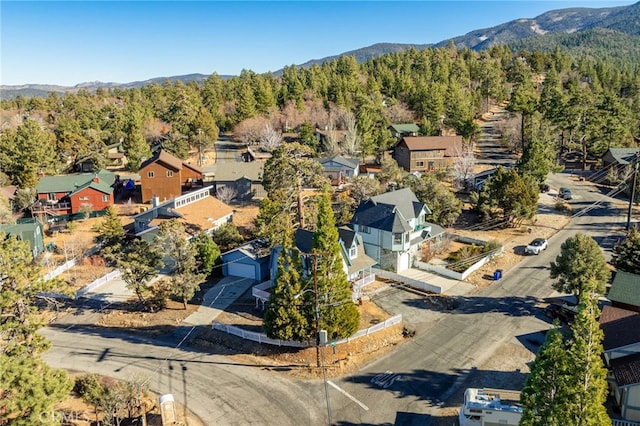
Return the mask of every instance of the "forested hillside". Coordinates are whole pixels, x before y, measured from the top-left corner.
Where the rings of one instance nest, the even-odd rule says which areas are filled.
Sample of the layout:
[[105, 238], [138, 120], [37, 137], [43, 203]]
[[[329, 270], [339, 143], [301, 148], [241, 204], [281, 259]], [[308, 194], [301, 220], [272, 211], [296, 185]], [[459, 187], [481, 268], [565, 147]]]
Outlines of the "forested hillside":
[[[0, 185], [14, 184], [24, 188], [34, 187], [39, 172], [54, 173], [71, 172], [78, 159], [93, 159], [98, 167], [104, 165], [106, 146], [121, 142], [133, 171], [160, 146], [184, 159], [189, 150], [212, 146], [220, 131], [233, 132], [235, 139], [270, 150], [282, 143], [283, 132], [309, 146], [317, 155], [335, 152], [364, 156], [380, 154], [394, 143], [387, 127], [392, 123], [418, 122], [424, 135], [456, 132], [470, 142], [479, 132], [473, 118], [488, 110], [489, 105], [509, 101], [509, 109], [523, 120], [516, 145], [524, 147], [532, 140], [541, 140], [555, 151], [572, 148], [598, 158], [609, 146], [635, 146], [638, 130], [640, 77], [630, 67], [616, 66], [609, 61], [592, 58], [573, 58], [559, 51], [516, 53], [503, 45], [481, 52], [448, 48], [403, 51], [381, 56], [359, 64], [355, 58], [347, 56], [307, 68], [286, 67], [280, 77], [244, 71], [239, 77], [225, 78], [213, 74], [201, 83], [167, 82], [129, 89], [107, 88], [62, 96], [52, 93], [46, 98], [19, 98], [2, 101], [2, 132], [0, 136]], [[329, 135], [322, 147], [313, 133], [316, 128], [325, 129]], [[331, 134], [339, 129], [345, 131], [350, 141], [348, 147]]]

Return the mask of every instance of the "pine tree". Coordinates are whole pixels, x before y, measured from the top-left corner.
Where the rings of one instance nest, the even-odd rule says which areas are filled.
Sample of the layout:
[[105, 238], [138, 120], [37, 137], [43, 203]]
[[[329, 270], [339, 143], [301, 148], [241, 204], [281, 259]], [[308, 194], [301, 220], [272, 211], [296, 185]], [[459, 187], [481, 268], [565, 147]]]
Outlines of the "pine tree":
[[562, 333], [557, 325], [547, 332], [545, 343], [541, 347], [531, 368], [531, 372], [521, 393], [521, 401], [523, 409], [523, 413], [520, 425], [525, 426], [559, 426], [568, 423], [566, 407], [569, 401], [568, 377], [569, 365], [569, 360]]
[[640, 274], [640, 233], [636, 225], [628, 233], [624, 241], [613, 249], [612, 263], [617, 269], [635, 274]]
[[282, 250], [278, 257], [278, 263], [277, 274], [271, 292], [265, 314], [263, 326], [268, 337], [275, 339], [301, 341], [307, 340], [314, 332], [313, 323], [307, 319], [311, 316], [309, 312], [311, 305], [304, 304], [303, 289], [303, 284], [301, 276], [302, 262], [298, 250], [292, 246], [292, 241], [290, 228], [284, 232]]
[[50, 368], [39, 355], [50, 346], [43, 336], [37, 333], [42, 324], [38, 316], [35, 301], [39, 292], [55, 290], [60, 292], [62, 283], [55, 281], [47, 281], [42, 278], [39, 267], [34, 264], [28, 242], [19, 241], [14, 237], [5, 238], [4, 234], [0, 232], [0, 331], [0, 424], [31, 425], [41, 423], [41, 413], [53, 413], [54, 406], [68, 395], [72, 387], [72, 382], [64, 371]]
[[604, 406], [607, 396], [607, 371], [603, 364], [602, 356], [603, 350], [602, 342], [603, 334], [597, 319], [600, 313], [597, 304], [597, 298], [584, 296], [581, 300], [575, 320], [571, 327], [573, 336], [569, 344], [569, 385], [570, 397], [567, 411], [571, 420], [570, 424], [578, 426], [599, 426], [610, 425], [611, 421]]
[[316, 280], [317, 284], [318, 313], [320, 329], [326, 331], [329, 339], [339, 339], [351, 336], [359, 329], [359, 313], [353, 301], [349, 283], [343, 264], [338, 232], [329, 196], [326, 190], [320, 199], [316, 228], [313, 238], [313, 249], [312, 258], [314, 265], [311, 279]]
[[126, 283], [126, 287], [135, 292], [140, 302], [145, 304], [145, 295], [148, 291], [147, 287], [149, 283], [157, 274], [157, 270], [162, 264], [162, 257], [150, 244], [143, 240], [135, 240], [127, 246], [118, 256], [116, 260], [117, 267], [122, 271], [122, 279]]
[[196, 246], [197, 254], [196, 260], [197, 260], [200, 272], [206, 276], [209, 276], [213, 273], [216, 263], [220, 257], [221, 251], [217, 244], [213, 240], [212, 238], [205, 233], [200, 233], [195, 237], [193, 242]]
[[556, 258], [555, 262], [551, 262], [551, 269], [550, 276], [554, 279], [558, 277], [558, 281], [553, 283], [553, 287], [558, 291], [566, 293], [574, 293], [580, 300], [583, 294], [603, 294], [610, 275], [610, 271], [600, 247], [589, 235], [579, 233], [563, 241], [560, 253]]
[[101, 248], [100, 251], [102, 255], [106, 257], [109, 261], [113, 260], [115, 253], [119, 252], [125, 236], [125, 232], [121, 221], [117, 214], [116, 210], [113, 206], [109, 206], [101, 223], [99, 224], [97, 229], [99, 233], [97, 237], [97, 241]]

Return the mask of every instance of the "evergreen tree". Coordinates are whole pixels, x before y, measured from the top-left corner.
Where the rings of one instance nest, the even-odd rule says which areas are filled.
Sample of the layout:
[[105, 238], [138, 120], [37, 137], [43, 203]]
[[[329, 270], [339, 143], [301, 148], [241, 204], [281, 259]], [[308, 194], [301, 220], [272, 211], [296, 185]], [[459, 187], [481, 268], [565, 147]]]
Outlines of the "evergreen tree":
[[612, 261], [613, 266], [620, 270], [635, 274], [640, 274], [640, 233], [637, 226], [633, 226], [622, 243], [618, 244], [613, 250]]
[[188, 236], [185, 230], [184, 224], [175, 219], [161, 222], [158, 233], [154, 241], [158, 251], [165, 254], [165, 263], [171, 268], [171, 294], [182, 299], [185, 311], [187, 308], [187, 303], [195, 294], [204, 280], [206, 276], [197, 272], [197, 266], [196, 257], [198, 253], [196, 246], [186, 239]]
[[126, 284], [126, 287], [135, 292], [140, 302], [145, 304], [145, 295], [148, 291], [148, 285], [153, 278], [157, 275], [157, 268], [162, 267], [162, 257], [150, 244], [143, 240], [137, 239], [124, 247], [116, 260], [116, 264], [122, 273], [123, 280]]
[[34, 264], [28, 242], [18, 240], [0, 233], [0, 404], [0, 424], [25, 425], [41, 424], [41, 413], [53, 413], [55, 405], [67, 397], [72, 387], [72, 382], [64, 371], [52, 369], [41, 359], [41, 353], [49, 348], [49, 343], [37, 331], [42, 325], [35, 303], [38, 293], [53, 290], [60, 291], [62, 283], [43, 279], [38, 265]]
[[[603, 332], [598, 323], [598, 318], [600, 313], [597, 303], [597, 297], [590, 297], [585, 294], [580, 299], [580, 303], [576, 317], [571, 327], [573, 337], [569, 344], [569, 361], [570, 369], [568, 370], [570, 397], [567, 411], [569, 415], [569, 424], [574, 424], [578, 426], [597, 426], [612, 425], [604, 405], [607, 397], [607, 371], [602, 361], [603, 348], [602, 344]], [[592, 283], [589, 287], [597, 287], [597, 283]]]
[[610, 276], [610, 272], [601, 249], [591, 237], [585, 234], [579, 233], [563, 241], [560, 253], [556, 258], [555, 262], [551, 262], [551, 269], [550, 276], [554, 279], [559, 278], [553, 284], [553, 288], [564, 293], [572, 293], [579, 297], [597, 294], [602, 295]]
[[338, 231], [335, 221], [329, 195], [326, 191], [320, 199], [316, 228], [313, 238], [312, 253], [313, 270], [310, 279], [316, 280], [318, 305], [319, 329], [327, 331], [328, 338], [337, 339], [349, 337], [357, 331], [359, 326], [359, 312], [352, 300], [352, 296], [346, 273], [344, 269]]
[[220, 258], [221, 251], [217, 244], [213, 240], [212, 238], [205, 233], [200, 233], [194, 238], [193, 242], [195, 245], [197, 252], [196, 259], [198, 263], [199, 272], [209, 277], [213, 272], [216, 264]]
[[521, 401], [523, 409], [523, 414], [520, 422], [521, 426], [563, 426], [570, 423], [566, 407], [570, 401], [569, 384], [570, 379], [568, 373], [570, 367], [568, 355], [562, 333], [557, 324], [547, 332], [545, 342], [541, 347], [531, 368], [531, 372], [521, 393]]
[[100, 252], [108, 261], [113, 262], [115, 254], [119, 252], [125, 237], [125, 232], [121, 221], [117, 214], [116, 210], [113, 206], [109, 206], [106, 211], [104, 218], [97, 228], [99, 234], [97, 237], [97, 241], [100, 247]]
[[277, 272], [265, 313], [263, 327], [268, 337], [275, 339], [301, 341], [307, 340], [314, 332], [314, 322], [308, 320], [313, 314], [309, 312], [312, 305], [304, 304], [302, 276], [301, 278], [302, 264], [300, 254], [297, 249], [293, 247], [290, 227], [284, 232], [282, 249], [279, 254]]

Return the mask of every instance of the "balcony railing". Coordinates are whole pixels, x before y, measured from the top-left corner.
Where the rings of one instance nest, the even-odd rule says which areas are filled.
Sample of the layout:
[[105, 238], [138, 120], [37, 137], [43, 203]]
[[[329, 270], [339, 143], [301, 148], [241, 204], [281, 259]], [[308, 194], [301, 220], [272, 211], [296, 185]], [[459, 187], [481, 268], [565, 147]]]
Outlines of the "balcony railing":
[[32, 214], [49, 214], [54, 215], [63, 214], [71, 210], [71, 203], [67, 202], [59, 203], [44, 203], [38, 202], [31, 205], [31, 210]]

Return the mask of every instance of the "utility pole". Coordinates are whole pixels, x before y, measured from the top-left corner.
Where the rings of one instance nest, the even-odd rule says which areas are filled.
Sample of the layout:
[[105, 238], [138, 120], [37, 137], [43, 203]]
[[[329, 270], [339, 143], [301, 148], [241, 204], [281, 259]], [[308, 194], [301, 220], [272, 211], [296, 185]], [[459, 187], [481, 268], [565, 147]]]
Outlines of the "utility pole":
[[637, 180], [638, 168], [640, 160], [640, 153], [635, 155], [635, 161], [632, 181], [630, 197], [629, 201], [627, 217], [626, 230], [628, 231], [630, 230], [630, 226], [632, 214], [632, 207], [635, 197], [635, 192], [637, 184]]
[[313, 266], [313, 274], [314, 290], [315, 312], [315, 327], [316, 349], [317, 367], [321, 367], [320, 342], [320, 335], [319, 312], [319, 299], [318, 294], [317, 271], [317, 254], [314, 249], [313, 256], [314, 261]]

